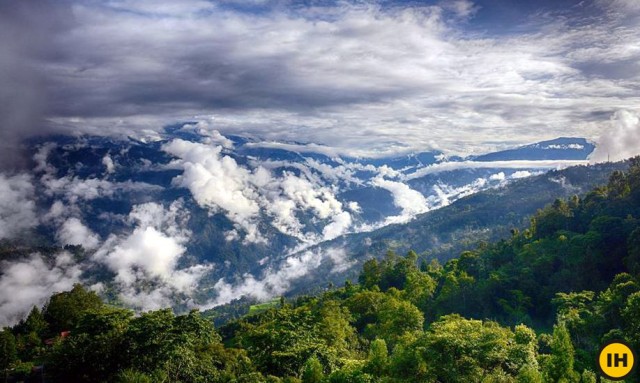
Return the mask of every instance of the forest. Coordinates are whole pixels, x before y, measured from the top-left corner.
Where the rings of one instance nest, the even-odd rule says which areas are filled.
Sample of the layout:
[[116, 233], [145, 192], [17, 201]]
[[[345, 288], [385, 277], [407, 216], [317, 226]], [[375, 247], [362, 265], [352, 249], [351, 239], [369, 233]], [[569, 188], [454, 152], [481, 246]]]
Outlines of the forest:
[[[612, 172], [607, 185], [596, 188], [585, 195], [557, 200], [532, 216], [529, 227], [512, 229], [510, 237], [494, 243], [484, 243], [444, 264], [412, 252], [400, 255], [390, 251], [365, 262], [357, 281], [348, 281], [341, 287], [329, 287], [318, 296], [300, 296], [281, 300], [215, 328], [212, 318], [195, 310], [181, 316], [167, 309], [136, 314], [129, 309], [107, 305], [94, 293], [77, 284], [71, 291], [55, 293], [43, 308], [34, 307], [24, 321], [0, 331], [0, 371], [5, 382], [301, 382], [305, 383], [442, 382], [557, 382], [576, 383], [607, 382], [599, 374], [595, 359], [602, 344], [611, 339], [623, 340], [640, 351], [640, 156], [629, 160], [629, 170]], [[635, 371], [626, 381], [639, 381]]]

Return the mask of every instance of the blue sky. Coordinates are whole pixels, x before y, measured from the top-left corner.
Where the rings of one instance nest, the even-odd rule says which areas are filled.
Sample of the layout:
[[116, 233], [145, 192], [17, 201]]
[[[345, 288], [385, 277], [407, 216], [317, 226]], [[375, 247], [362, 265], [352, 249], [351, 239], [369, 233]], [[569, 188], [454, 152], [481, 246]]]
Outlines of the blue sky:
[[233, 1], [68, 0], [57, 2], [32, 0], [3, 2], [0, 8], [2, 103], [0, 110], [4, 143], [21, 136], [56, 131], [96, 134], [145, 134], [177, 121], [206, 120], [224, 133], [242, 133], [280, 141], [314, 142], [336, 147], [347, 153], [378, 155], [435, 148], [455, 153], [471, 153], [561, 136], [582, 136], [592, 139], [623, 128], [632, 138], [640, 103], [640, 3], [635, 0], [536, 1], [470, 0], [375, 2], [353, 1], [326, 2], [273, 0]]

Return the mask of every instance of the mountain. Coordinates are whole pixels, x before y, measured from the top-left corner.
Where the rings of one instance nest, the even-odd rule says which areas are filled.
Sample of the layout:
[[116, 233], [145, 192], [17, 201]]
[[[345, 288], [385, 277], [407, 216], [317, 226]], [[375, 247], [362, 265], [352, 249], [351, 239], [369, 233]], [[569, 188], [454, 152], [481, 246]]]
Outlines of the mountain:
[[[640, 156], [629, 160], [629, 170], [612, 172], [607, 183], [579, 196], [558, 200], [535, 213], [526, 227], [506, 238], [463, 253], [443, 264], [420, 262], [419, 255], [411, 251], [402, 256], [389, 250], [381, 260], [368, 259], [357, 275], [357, 282], [331, 287], [318, 294], [277, 299], [253, 306], [222, 326], [213, 326], [211, 315], [229, 313], [229, 305], [204, 314], [196, 310], [176, 316], [171, 309], [152, 310], [136, 316], [134, 311], [105, 304], [98, 295], [78, 284], [63, 292], [52, 294], [43, 309], [34, 308], [24, 321], [0, 331], [0, 366], [7, 381], [97, 382], [147, 382], [168, 380], [178, 382], [488, 382], [597, 382], [597, 367], [604, 365], [605, 346], [615, 343], [626, 346], [622, 353], [627, 361], [640, 345], [640, 278], [640, 202]], [[593, 169], [553, 175], [557, 177], [571, 177], [574, 182], [594, 174]], [[627, 364], [625, 381], [638, 381], [638, 374]]]
[[[342, 278], [370, 249], [395, 243], [405, 246], [401, 239], [446, 206], [482, 190], [496, 190], [545, 171], [584, 162], [589, 153], [573, 156], [578, 139], [540, 143], [532, 146], [566, 145], [549, 149], [553, 155], [540, 162], [528, 159], [481, 161], [476, 158], [448, 157], [438, 150], [385, 158], [358, 158], [341, 155], [335, 149], [311, 143], [265, 141], [254, 137], [225, 136], [203, 124], [187, 123], [168, 126], [163, 133], [154, 132], [136, 137], [56, 136], [42, 137], [26, 142], [33, 155], [29, 172], [2, 176], [3, 194], [0, 234], [9, 247], [48, 248], [44, 251], [24, 251], [20, 257], [4, 252], [0, 283], [9, 290], [24, 290], [25, 298], [7, 297], [0, 305], [1, 322], [11, 323], [46, 297], [43, 291], [54, 291], [80, 281], [115, 303], [142, 310], [171, 306], [181, 311], [193, 307], [210, 307], [248, 295], [262, 300], [296, 289], [305, 276], [318, 274], [313, 286], [323, 285], [320, 270], [327, 270], [330, 278]], [[446, 244], [477, 225], [471, 220], [457, 230], [443, 228], [419, 250], [445, 254]], [[486, 227], [520, 223], [523, 216], [536, 210], [519, 210], [511, 221], [497, 219], [486, 223]], [[468, 218], [450, 209], [440, 213], [443, 220], [459, 218], [449, 224], [452, 228]], [[468, 200], [468, 209], [487, 208], [481, 197]], [[27, 283], [21, 273], [26, 273], [51, 277]], [[606, 169], [593, 168], [593, 173], [604, 174]], [[371, 240], [374, 247], [358, 247]], [[522, 195], [532, 194], [533, 183]], [[590, 186], [603, 177], [595, 176]], [[548, 200], [541, 198], [536, 208]]]
[[331, 241], [324, 242], [307, 250], [318, 253], [339, 251], [346, 256], [342, 263], [349, 266], [336, 274], [333, 265], [328, 264], [299, 280], [292, 293], [308, 293], [323, 288], [330, 281], [335, 284], [342, 284], [346, 278], [354, 279], [363, 262], [372, 258], [382, 258], [388, 249], [400, 254], [413, 250], [427, 263], [434, 259], [442, 263], [459, 255], [462, 251], [474, 249], [482, 243], [509, 238], [515, 230], [526, 228], [532, 215], [557, 199], [583, 194], [597, 186], [606, 184], [612, 171], [627, 169], [629, 163], [619, 162], [567, 168], [517, 180], [503, 186], [484, 190], [458, 200], [447, 206], [423, 214], [408, 223], [387, 226], [370, 232], [349, 234]]
[[591, 153], [595, 149], [595, 145], [583, 138], [561, 137], [556, 139], [523, 146], [516, 148], [478, 156], [473, 158], [475, 161], [498, 161], [521, 160], [577, 160], [586, 159]]

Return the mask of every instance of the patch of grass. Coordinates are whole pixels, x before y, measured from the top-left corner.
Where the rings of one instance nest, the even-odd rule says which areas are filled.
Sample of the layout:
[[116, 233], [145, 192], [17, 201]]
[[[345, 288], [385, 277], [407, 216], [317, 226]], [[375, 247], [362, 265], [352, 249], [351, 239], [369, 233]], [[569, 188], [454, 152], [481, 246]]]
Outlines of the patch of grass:
[[249, 309], [249, 315], [256, 314], [278, 306], [280, 301], [280, 298], [275, 298], [271, 300], [266, 302], [254, 305], [251, 305]]

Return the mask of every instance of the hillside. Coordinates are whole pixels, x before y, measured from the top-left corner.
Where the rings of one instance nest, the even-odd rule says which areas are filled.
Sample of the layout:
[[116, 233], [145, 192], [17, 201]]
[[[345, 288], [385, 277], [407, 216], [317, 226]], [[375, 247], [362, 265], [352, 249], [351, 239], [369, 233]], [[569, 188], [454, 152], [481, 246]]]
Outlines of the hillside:
[[[51, 381], [184, 382], [455, 382], [597, 382], [595, 359], [599, 346], [608, 339], [622, 339], [636, 348], [640, 345], [640, 222], [637, 218], [640, 214], [640, 158], [633, 158], [628, 172], [614, 171], [606, 186], [598, 187], [583, 196], [557, 200], [534, 215], [529, 227], [501, 241], [484, 245], [442, 265], [435, 261], [418, 265], [418, 255], [411, 251], [403, 258], [390, 251], [381, 262], [371, 259], [364, 264], [358, 284], [349, 283], [319, 295], [281, 301], [226, 325], [218, 331], [196, 311], [176, 317], [170, 310], [151, 311], [136, 317], [128, 310], [104, 305], [97, 296], [78, 285], [69, 292], [54, 294], [42, 312], [35, 307], [26, 320], [1, 332], [0, 365], [13, 377], [28, 376], [34, 363], [46, 366], [34, 369]], [[627, 381], [636, 381], [637, 375], [631, 375]]]
[[481, 243], [509, 237], [513, 229], [520, 230], [528, 226], [530, 218], [537, 211], [558, 198], [565, 198], [575, 195], [580, 195], [600, 185], [606, 184], [609, 176], [613, 171], [627, 169], [628, 163], [620, 162], [568, 168], [514, 181], [502, 187], [485, 190], [460, 199], [447, 206], [424, 214], [409, 223], [397, 225], [391, 225], [371, 232], [352, 234], [319, 245], [316, 251], [327, 251], [331, 249], [343, 249], [349, 256], [348, 261], [352, 262], [350, 270], [343, 273], [333, 273], [331, 268], [327, 267], [302, 280], [295, 286], [300, 286], [297, 292], [310, 292], [309, 286], [327, 286], [320, 281], [327, 280], [340, 284], [347, 278], [355, 279], [359, 269], [366, 260], [373, 257], [380, 259], [387, 249], [403, 254], [412, 249], [418, 254], [420, 259], [428, 262], [435, 259], [443, 263], [456, 256], [462, 251], [472, 249]]

